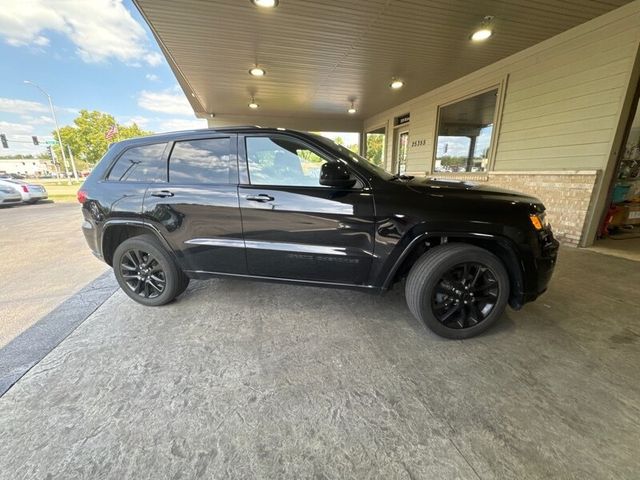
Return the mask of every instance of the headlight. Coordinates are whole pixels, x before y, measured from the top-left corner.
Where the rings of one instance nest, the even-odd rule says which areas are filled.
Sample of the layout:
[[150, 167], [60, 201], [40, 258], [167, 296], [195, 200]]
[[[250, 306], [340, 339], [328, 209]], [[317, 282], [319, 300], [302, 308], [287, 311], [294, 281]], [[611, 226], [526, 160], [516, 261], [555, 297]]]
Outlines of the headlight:
[[529, 218], [534, 228], [538, 231], [540, 231], [548, 227], [548, 224], [546, 220], [546, 212], [541, 212], [543, 213], [531, 214]]

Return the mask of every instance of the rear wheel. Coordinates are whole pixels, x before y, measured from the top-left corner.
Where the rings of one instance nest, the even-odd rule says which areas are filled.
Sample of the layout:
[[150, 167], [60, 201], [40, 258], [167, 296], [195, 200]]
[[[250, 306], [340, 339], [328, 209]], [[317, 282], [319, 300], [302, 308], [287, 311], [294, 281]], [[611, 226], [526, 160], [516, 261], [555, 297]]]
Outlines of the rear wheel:
[[176, 264], [174, 260], [153, 235], [142, 235], [127, 239], [116, 248], [113, 257], [113, 267], [116, 278], [123, 291], [136, 302], [149, 306], [158, 306], [163, 305], [171, 301], [185, 290], [188, 284], [188, 279]]
[[502, 262], [489, 251], [472, 245], [462, 244], [447, 244], [431, 249], [415, 263], [408, 276], [405, 291], [407, 303], [413, 315], [440, 336], [453, 339], [469, 338], [480, 333], [490, 327], [503, 313], [509, 297], [509, 276]]

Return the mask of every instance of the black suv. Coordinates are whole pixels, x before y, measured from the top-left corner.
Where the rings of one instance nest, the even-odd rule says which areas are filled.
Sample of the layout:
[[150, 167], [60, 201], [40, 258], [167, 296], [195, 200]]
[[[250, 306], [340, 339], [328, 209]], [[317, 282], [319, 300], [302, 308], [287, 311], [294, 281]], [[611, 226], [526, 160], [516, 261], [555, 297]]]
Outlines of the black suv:
[[168, 303], [186, 289], [189, 279], [228, 276], [383, 292], [406, 277], [406, 300], [412, 313], [440, 336], [465, 339], [487, 329], [502, 313], [508, 302], [516, 310], [545, 291], [555, 264], [559, 246], [545, 220], [544, 206], [536, 198], [461, 182], [392, 175], [322, 136], [289, 130], [252, 127], [237, 127], [170, 133], [114, 143], [78, 192], [84, 216], [83, 231], [94, 254], [112, 266], [121, 288], [134, 300], [149, 307]]

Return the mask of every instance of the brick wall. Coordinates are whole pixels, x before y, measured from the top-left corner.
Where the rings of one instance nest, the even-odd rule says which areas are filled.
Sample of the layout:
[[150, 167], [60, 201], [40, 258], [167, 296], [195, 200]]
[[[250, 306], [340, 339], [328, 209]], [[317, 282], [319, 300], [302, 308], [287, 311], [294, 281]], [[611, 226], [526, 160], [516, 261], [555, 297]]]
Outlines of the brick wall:
[[437, 174], [429, 175], [438, 178], [456, 179], [490, 185], [529, 194], [540, 198], [546, 206], [548, 218], [553, 228], [556, 237], [565, 244], [576, 245], [580, 242], [591, 200], [592, 194], [599, 171], [560, 171], [538, 172], [491, 172], [479, 174]]

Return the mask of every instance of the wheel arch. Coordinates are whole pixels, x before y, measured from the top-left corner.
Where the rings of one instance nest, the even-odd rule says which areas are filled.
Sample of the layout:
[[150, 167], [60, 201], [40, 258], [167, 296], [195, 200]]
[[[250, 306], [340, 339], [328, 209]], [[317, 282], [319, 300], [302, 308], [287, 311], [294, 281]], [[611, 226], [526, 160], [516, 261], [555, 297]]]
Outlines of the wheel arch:
[[419, 257], [431, 248], [448, 243], [464, 243], [477, 246], [489, 251], [498, 257], [504, 265], [509, 275], [510, 283], [510, 294], [509, 303], [512, 308], [519, 309], [523, 306], [524, 276], [523, 267], [518, 259], [517, 251], [513, 241], [505, 237], [481, 233], [439, 232], [421, 233], [415, 237], [402, 252], [387, 275], [382, 290], [387, 290], [396, 282], [406, 275]]
[[166, 249], [173, 255], [173, 253], [165, 239], [160, 234], [154, 227], [141, 221], [129, 220], [108, 220], [105, 224], [102, 230], [101, 243], [101, 250], [104, 261], [111, 266], [113, 262], [113, 255], [117, 247], [124, 241], [133, 237], [146, 234], [150, 234], [157, 238]]

